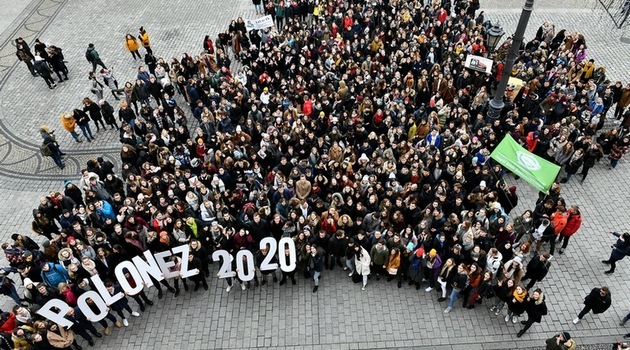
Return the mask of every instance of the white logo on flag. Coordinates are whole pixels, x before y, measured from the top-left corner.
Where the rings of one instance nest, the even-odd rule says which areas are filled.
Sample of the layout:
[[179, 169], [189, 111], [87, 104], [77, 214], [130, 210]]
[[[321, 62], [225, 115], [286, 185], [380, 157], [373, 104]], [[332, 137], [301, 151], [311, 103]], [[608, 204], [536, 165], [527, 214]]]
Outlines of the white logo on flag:
[[517, 157], [518, 160], [520, 164], [529, 170], [534, 171], [540, 170], [541, 168], [540, 164], [537, 159], [533, 156], [529, 154], [520, 151], [516, 151]]

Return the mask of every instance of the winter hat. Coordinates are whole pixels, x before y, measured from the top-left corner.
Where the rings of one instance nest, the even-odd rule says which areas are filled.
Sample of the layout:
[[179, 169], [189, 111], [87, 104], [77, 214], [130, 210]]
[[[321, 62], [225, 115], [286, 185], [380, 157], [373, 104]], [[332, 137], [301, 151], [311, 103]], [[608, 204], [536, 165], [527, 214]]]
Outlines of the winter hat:
[[362, 153], [359, 159], [359, 161], [369, 161], [369, 159], [365, 153]]
[[70, 183], [71, 185], [71, 181], [69, 180], [65, 180], [64, 183], [64, 187], [67, 187]]
[[566, 341], [571, 339], [571, 337], [569, 333], [567, 332], [562, 332], [562, 335], [565, 340]]
[[484, 180], [482, 180], [479, 185], [479, 187], [486, 187], [486, 181]]
[[25, 278], [23, 282], [23, 285], [26, 287], [28, 287], [28, 285], [32, 285], [33, 283], [33, 281], [29, 278]]
[[11, 237], [11, 239], [15, 240], [14, 241], [18, 239], [19, 235], [17, 234], [12, 234]]
[[433, 258], [437, 255], [437, 251], [435, 249], [431, 249], [429, 253], [429, 255], [432, 259]]
[[406, 247], [407, 250], [413, 251], [414, 245], [412, 242], [409, 242]]
[[493, 209], [499, 209], [500, 211], [501, 207], [501, 204], [497, 202], [497, 204], [496, 202], [493, 206]]
[[517, 188], [516, 186], [512, 186], [509, 188], [509, 192], [513, 194], [516, 192]]
[[50, 247], [50, 245], [51, 245], [49, 240], [46, 240], [42, 242], [42, 246], [45, 248]]

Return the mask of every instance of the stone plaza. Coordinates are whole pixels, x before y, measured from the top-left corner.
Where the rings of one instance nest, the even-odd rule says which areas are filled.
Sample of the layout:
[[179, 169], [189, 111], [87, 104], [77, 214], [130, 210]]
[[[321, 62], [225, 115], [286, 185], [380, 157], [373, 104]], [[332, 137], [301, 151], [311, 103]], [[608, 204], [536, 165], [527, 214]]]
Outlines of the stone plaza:
[[[503, 317], [490, 312], [486, 303], [470, 311], [457, 307], [449, 314], [444, 314], [436, 294], [404, 285], [399, 289], [394, 282], [370, 280], [366, 291], [351, 282], [340, 268], [324, 272], [318, 294], [311, 293], [311, 280], [300, 277], [296, 286], [271, 284], [244, 291], [237, 287], [227, 294], [225, 281], [212, 277], [209, 292], [183, 292], [176, 299], [168, 292], [159, 300], [153, 288], [146, 292], [155, 303], [141, 317], [130, 319], [131, 327], [115, 329], [110, 336], [97, 340], [97, 349], [507, 349], [544, 347], [544, 340], [561, 331], [568, 331], [582, 348], [607, 349], [629, 330], [618, 325], [619, 320], [630, 311], [628, 261], [620, 261], [617, 273], [606, 276], [600, 260], [607, 258], [613, 240], [608, 231], [629, 229], [630, 165], [626, 157], [615, 170], [608, 170], [606, 160], [595, 166], [584, 184], [574, 181], [563, 186], [562, 195], [569, 205], [579, 204], [585, 221], [564, 254], [554, 257], [549, 275], [538, 285], [545, 291], [549, 314], [521, 338], [515, 338], [521, 324], [504, 323]], [[58, 122], [61, 114], [79, 107], [83, 98], [91, 95], [87, 75], [91, 67], [83, 56], [88, 43], [94, 43], [105, 63], [112, 68], [121, 84], [133, 78], [138, 65], [124, 47], [124, 35], [144, 26], [151, 35], [155, 56], [169, 59], [187, 52], [194, 55], [201, 51], [204, 36], [216, 37], [235, 17], [257, 18], [251, 0], [153, 1], [91, 0], [41, 0], [23, 1], [0, 0], [2, 10], [9, 9], [0, 19], [0, 232], [4, 243], [14, 232], [35, 236], [31, 230], [32, 210], [42, 195], [61, 189], [66, 178], [76, 183], [87, 160], [101, 156], [120, 166], [120, 145], [116, 131], [102, 130], [92, 143], [75, 143]], [[535, 6], [525, 40], [531, 40], [537, 28], [545, 21], [553, 22], [557, 28], [584, 33], [588, 47], [588, 56], [607, 68], [607, 76], [613, 81], [630, 82], [630, 46], [619, 41], [624, 32], [615, 28], [594, 0], [572, 1], [540, 0]], [[41, 78], [32, 76], [15, 55], [14, 39], [21, 36], [31, 44], [36, 38], [63, 48], [71, 78], [53, 90], [48, 90]], [[523, 1], [481, 0], [481, 7], [488, 19], [499, 21], [509, 36], [516, 25]], [[605, 314], [588, 316], [576, 326], [571, 322], [581, 308], [583, 298], [591, 289], [603, 285], [611, 287], [613, 305]], [[39, 156], [39, 125], [47, 125], [56, 130], [60, 145], [68, 155], [65, 169], [60, 171], [50, 159]], [[524, 182], [510, 177], [510, 185], [518, 186], [519, 204], [512, 214], [533, 208], [538, 192]], [[0, 308], [8, 310], [10, 299], [6, 296], [0, 302]], [[211, 277], [217, 272], [217, 264], [212, 264]], [[116, 102], [107, 94], [110, 104]]]

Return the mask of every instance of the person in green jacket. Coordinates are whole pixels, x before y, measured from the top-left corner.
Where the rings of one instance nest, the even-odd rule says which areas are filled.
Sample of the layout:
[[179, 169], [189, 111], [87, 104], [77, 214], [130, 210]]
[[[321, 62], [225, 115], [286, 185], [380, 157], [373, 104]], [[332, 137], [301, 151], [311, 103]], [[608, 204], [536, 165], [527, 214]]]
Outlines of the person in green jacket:
[[280, 1], [279, 3], [275, 5], [275, 10], [276, 24], [278, 31], [282, 32], [282, 28], [284, 25], [285, 18], [286, 16], [286, 11], [284, 1]]
[[372, 247], [370, 251], [371, 265], [373, 268], [377, 280], [380, 280], [380, 274], [384, 273], [389, 257], [389, 251], [385, 244], [385, 240], [381, 239]]

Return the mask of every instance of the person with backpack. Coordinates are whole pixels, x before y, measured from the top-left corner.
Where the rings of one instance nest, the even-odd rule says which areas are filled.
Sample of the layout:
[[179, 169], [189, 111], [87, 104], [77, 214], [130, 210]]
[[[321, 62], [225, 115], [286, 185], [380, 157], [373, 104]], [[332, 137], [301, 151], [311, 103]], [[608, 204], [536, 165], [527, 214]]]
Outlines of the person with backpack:
[[88, 61], [92, 63], [92, 72], [96, 72], [96, 66], [99, 65], [104, 69], [108, 69], [100, 58], [100, 56], [95, 47], [93, 43], [90, 43], [86, 51], [85, 56]]
[[64, 169], [65, 167], [61, 157], [65, 154], [61, 152], [55, 136], [53, 131], [49, 130], [47, 126], [41, 126], [39, 130], [40, 134], [43, 139], [43, 143], [40, 147], [40, 155], [45, 156], [52, 157], [54, 162], [60, 169]]

